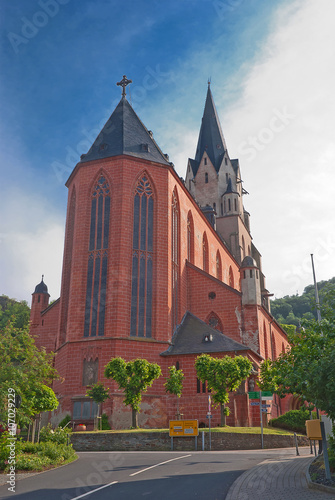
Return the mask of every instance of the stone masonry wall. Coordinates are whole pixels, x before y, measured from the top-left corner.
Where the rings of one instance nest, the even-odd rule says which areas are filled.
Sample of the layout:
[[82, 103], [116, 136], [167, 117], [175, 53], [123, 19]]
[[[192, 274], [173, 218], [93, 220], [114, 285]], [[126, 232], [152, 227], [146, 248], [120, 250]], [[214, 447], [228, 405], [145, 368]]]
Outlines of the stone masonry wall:
[[[72, 434], [71, 439], [73, 446], [76, 451], [166, 451], [171, 450], [171, 439], [167, 433], [153, 432], [120, 433], [116, 432], [96, 433], [77, 432]], [[211, 449], [223, 451], [228, 450], [236, 450], [261, 449], [261, 434], [253, 434], [219, 433], [211, 432]], [[293, 435], [264, 435], [264, 448], [282, 448], [295, 446]], [[174, 439], [174, 450], [187, 451], [195, 449], [195, 441], [194, 437], [180, 437]], [[308, 446], [309, 442], [308, 438], [304, 436], [298, 436], [298, 446]], [[199, 452], [202, 448], [202, 431], [200, 431], [197, 442], [197, 449]], [[205, 434], [205, 450], [209, 450], [209, 435], [207, 431]]]

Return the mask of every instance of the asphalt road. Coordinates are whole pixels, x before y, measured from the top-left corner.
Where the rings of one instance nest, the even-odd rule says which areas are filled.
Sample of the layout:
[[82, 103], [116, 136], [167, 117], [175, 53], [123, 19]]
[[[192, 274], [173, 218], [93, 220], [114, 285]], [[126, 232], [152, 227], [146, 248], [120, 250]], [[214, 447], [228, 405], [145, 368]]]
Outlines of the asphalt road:
[[79, 459], [69, 465], [39, 474], [17, 481], [15, 493], [8, 491], [8, 484], [0, 487], [0, 499], [49, 500], [77, 500], [81, 499], [94, 500], [128, 500], [144, 498], [149, 500], [224, 500], [230, 487], [240, 474], [266, 459], [280, 457], [285, 450], [256, 450], [254, 451], [202, 452], [94, 452], [78, 453]]

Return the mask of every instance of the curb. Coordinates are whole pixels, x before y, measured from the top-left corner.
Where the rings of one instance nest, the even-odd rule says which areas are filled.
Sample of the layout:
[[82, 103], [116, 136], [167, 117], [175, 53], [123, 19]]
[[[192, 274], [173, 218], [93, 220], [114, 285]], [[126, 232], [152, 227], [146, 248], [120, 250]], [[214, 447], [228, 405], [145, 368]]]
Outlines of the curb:
[[308, 486], [308, 488], [325, 492], [334, 494], [335, 496], [335, 487], [333, 487], [313, 482], [311, 479], [309, 472], [309, 468], [311, 464], [317, 457], [313, 457], [307, 467], [306, 472], [306, 478]]

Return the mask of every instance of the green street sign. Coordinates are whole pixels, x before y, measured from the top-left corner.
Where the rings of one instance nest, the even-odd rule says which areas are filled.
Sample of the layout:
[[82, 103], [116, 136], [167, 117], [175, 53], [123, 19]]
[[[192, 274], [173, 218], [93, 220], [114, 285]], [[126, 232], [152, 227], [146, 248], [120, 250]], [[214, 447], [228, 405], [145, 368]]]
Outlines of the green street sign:
[[[251, 392], [248, 392], [249, 398], [250, 399], [259, 399], [259, 391], [255, 391]], [[273, 393], [270, 391], [262, 391], [262, 398], [267, 399], [265, 398], [269, 398], [273, 396]]]
[[256, 391], [252, 392], [248, 392], [249, 398], [250, 399], [259, 399], [259, 391]]

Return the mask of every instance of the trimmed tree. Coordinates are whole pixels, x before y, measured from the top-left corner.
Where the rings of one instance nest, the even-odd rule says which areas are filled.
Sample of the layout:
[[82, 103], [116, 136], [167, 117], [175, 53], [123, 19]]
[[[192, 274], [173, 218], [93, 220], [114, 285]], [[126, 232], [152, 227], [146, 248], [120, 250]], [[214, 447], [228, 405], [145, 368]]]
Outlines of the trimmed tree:
[[49, 387], [43, 384], [38, 384], [40, 385], [35, 386], [29, 396], [30, 402], [30, 411], [33, 419], [32, 440], [33, 444], [35, 440], [36, 424], [38, 419], [38, 423], [38, 432], [37, 441], [39, 441], [39, 437], [40, 415], [42, 412], [55, 410], [58, 406], [59, 402], [53, 390]]
[[184, 374], [182, 370], [178, 369], [174, 366], [171, 366], [168, 368], [169, 372], [169, 376], [166, 380], [164, 386], [166, 392], [177, 396], [177, 419], [180, 420], [179, 403], [179, 399], [182, 394]]
[[122, 357], [117, 357], [111, 359], [105, 368], [105, 377], [115, 380], [119, 386], [119, 388], [124, 390], [125, 397], [123, 401], [125, 405], [129, 405], [132, 410], [132, 428], [138, 428], [138, 415], [143, 394], [161, 374], [161, 369], [159, 365], [154, 363], [151, 363], [144, 359], [137, 359], [127, 362]]
[[47, 354], [44, 348], [38, 349], [33, 338], [29, 333], [29, 327], [19, 328], [15, 327], [15, 317], [0, 331], [0, 350], [1, 354], [0, 375], [0, 419], [6, 420], [8, 397], [8, 390], [11, 389], [16, 395], [21, 397], [21, 405], [16, 411], [17, 423], [26, 425], [30, 423], [30, 419], [40, 412], [54, 409], [56, 404], [54, 392], [49, 388], [45, 389], [54, 379], [58, 378], [57, 372], [53, 367], [53, 363], [54, 353]]
[[[106, 401], [109, 397], [109, 388], [105, 389], [105, 388], [102, 382], [101, 382], [94, 384], [91, 388], [87, 390], [86, 395], [93, 399], [93, 401], [97, 403], [98, 407], [98, 415], [96, 416], [101, 417], [101, 409], [102, 403]], [[100, 429], [101, 431], [102, 425], [100, 425]], [[100, 424], [102, 423], [100, 418]]]
[[229, 414], [229, 408], [226, 406], [229, 401], [229, 392], [235, 391], [248, 376], [252, 369], [252, 364], [250, 360], [243, 356], [236, 356], [233, 358], [229, 356], [225, 356], [222, 358], [214, 358], [207, 354], [202, 354], [195, 360], [195, 365], [197, 376], [203, 383], [207, 381], [207, 388], [211, 390], [213, 402], [220, 405], [221, 411], [221, 426], [226, 426], [226, 418]]

